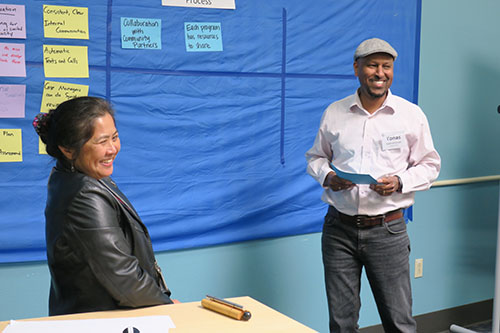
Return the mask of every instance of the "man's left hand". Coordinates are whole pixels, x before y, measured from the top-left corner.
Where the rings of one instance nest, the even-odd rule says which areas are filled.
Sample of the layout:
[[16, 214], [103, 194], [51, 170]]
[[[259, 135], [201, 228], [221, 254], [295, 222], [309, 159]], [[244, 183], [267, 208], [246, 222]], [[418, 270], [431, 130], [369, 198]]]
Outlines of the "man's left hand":
[[379, 194], [383, 196], [387, 196], [391, 195], [395, 192], [400, 188], [400, 184], [399, 179], [397, 176], [388, 176], [386, 177], [382, 177], [378, 179], [377, 180], [378, 184], [372, 184], [371, 183], [370, 188]]

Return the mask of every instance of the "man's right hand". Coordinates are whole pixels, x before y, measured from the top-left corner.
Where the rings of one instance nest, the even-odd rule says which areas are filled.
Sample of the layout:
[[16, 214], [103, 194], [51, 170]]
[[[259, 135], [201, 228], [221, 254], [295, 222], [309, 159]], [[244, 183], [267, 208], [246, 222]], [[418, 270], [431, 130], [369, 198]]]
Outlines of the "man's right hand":
[[324, 187], [328, 187], [334, 191], [338, 191], [350, 189], [355, 186], [355, 184], [348, 180], [338, 177], [332, 170], [326, 177], [323, 185]]

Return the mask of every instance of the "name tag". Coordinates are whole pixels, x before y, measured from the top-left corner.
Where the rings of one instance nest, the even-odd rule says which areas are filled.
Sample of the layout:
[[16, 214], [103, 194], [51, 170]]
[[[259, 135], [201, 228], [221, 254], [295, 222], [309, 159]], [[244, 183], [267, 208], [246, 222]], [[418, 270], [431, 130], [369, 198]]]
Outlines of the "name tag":
[[397, 132], [383, 133], [382, 136], [382, 149], [384, 150], [397, 149], [401, 149], [404, 141], [403, 142], [404, 137], [404, 133], [403, 131], [399, 131]]

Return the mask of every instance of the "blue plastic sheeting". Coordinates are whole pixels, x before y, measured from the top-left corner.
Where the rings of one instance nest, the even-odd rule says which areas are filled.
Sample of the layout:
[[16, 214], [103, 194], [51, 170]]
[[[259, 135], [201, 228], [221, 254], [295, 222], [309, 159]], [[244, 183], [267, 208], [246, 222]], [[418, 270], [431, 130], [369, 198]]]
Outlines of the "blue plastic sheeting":
[[[26, 4], [27, 40], [0, 40], [26, 44], [27, 78], [0, 77], [0, 84], [27, 84], [26, 117], [22, 119], [0, 119], [0, 128], [22, 128], [23, 163], [0, 163], [0, 262], [45, 260], [44, 217], [47, 178], [54, 163], [48, 156], [38, 154], [38, 139], [30, 123], [40, 109], [44, 80], [90, 85], [89, 94], [109, 99], [117, 111], [117, 124], [123, 147], [116, 161], [114, 179], [133, 204], [150, 230], [155, 251], [182, 249], [257, 239], [320, 232], [326, 208], [320, 199], [321, 187], [306, 174], [305, 152], [312, 145], [323, 111], [329, 103], [354, 92], [358, 85], [352, 69], [352, 55], [357, 45], [366, 38], [379, 37], [388, 40], [399, 51], [392, 92], [416, 102], [417, 90], [420, 1], [376, 0], [303, 1], [299, 0], [270, 1], [266, 0], [236, 1], [236, 10], [200, 9], [161, 6], [161, 0], [124, 1], [30, 1], [8, 0], [9, 4]], [[90, 40], [48, 39], [43, 36], [42, 4], [89, 7]], [[60, 79], [44, 77], [42, 44], [89, 46], [90, 79]], [[162, 19], [162, 50], [120, 49], [120, 17]], [[216, 22], [222, 25], [223, 52], [186, 52], [184, 22]]]

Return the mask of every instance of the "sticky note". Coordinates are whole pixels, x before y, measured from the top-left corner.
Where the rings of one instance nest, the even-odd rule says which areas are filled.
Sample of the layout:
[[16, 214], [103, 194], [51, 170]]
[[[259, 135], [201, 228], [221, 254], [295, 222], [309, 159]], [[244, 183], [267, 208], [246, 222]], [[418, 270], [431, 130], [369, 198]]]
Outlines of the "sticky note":
[[0, 84], [0, 100], [3, 103], [0, 103], [0, 118], [25, 118], [25, 107], [26, 85], [6, 85]]
[[[42, 97], [40, 112], [48, 112], [53, 109], [54, 109], [61, 103], [67, 100], [83, 96], [88, 96], [89, 85], [84, 85], [68, 83], [51, 81], [44, 81], [44, 87]], [[39, 154], [47, 154], [45, 145], [39, 138]]]
[[0, 162], [22, 162], [22, 134], [21, 129], [0, 129]]
[[162, 49], [161, 38], [161, 19], [155, 19], [133, 18], [121, 17], [121, 44], [123, 49]]
[[25, 5], [0, 4], [0, 38], [26, 39], [25, 11]]
[[7, 43], [0, 43], [0, 76], [13, 77], [26, 77], [25, 52], [25, 44]]
[[185, 34], [186, 52], [212, 52], [223, 51], [221, 27], [221, 23], [199, 22], [185, 22]]
[[61, 103], [67, 100], [78, 97], [84, 96], [88, 96], [89, 85], [84, 85], [67, 83], [51, 81], [45, 81], [44, 86], [41, 105], [40, 112], [48, 112], [52, 109], [54, 109]]
[[43, 56], [45, 77], [85, 78], [89, 78], [88, 61], [88, 48], [84, 46], [43, 45]]
[[49, 38], [85, 39], [89, 39], [88, 8], [82, 7], [56, 6], [52, 5], [43, 5], [43, 17], [44, 37]]

